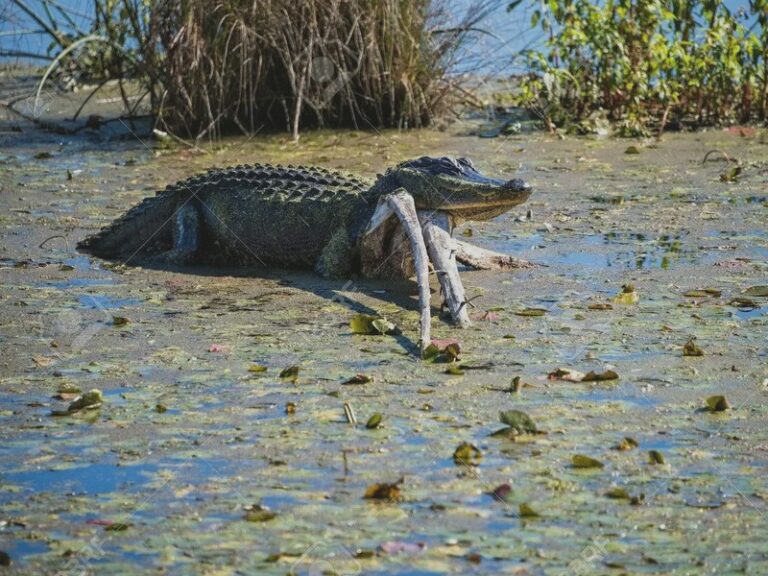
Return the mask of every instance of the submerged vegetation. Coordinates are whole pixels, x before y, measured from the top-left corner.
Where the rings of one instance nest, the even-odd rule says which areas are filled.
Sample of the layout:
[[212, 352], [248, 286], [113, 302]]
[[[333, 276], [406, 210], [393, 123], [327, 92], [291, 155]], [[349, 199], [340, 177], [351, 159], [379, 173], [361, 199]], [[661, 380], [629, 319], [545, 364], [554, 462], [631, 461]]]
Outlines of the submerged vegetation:
[[[733, 12], [722, 0], [697, 0], [690, 2], [675, 0], [611, 0], [605, 3], [582, 0], [536, 0], [532, 15], [532, 26], [541, 28], [548, 36], [545, 49], [529, 51], [526, 55], [530, 72], [517, 101], [543, 117], [550, 127], [571, 125], [578, 131], [589, 131], [589, 124], [582, 122], [598, 111], [603, 111], [609, 120], [621, 122], [624, 134], [634, 135], [654, 126], [660, 131], [666, 126], [697, 125], [764, 120], [768, 117], [768, 1], [750, 0], [747, 6]], [[509, 5], [509, 12], [520, 10], [519, 1]]]

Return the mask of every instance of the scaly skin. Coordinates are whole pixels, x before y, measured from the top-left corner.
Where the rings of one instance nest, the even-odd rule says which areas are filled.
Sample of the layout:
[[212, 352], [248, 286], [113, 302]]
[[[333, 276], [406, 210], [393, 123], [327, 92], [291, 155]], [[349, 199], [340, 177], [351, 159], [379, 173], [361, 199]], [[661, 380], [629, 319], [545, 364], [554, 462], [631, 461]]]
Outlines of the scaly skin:
[[[177, 183], [145, 200], [107, 227], [77, 244], [80, 250], [102, 257], [132, 263], [251, 265], [311, 268], [326, 276], [343, 277], [356, 272], [382, 276], [361, 265], [367, 258], [361, 251], [363, 233], [381, 197], [403, 188], [413, 197], [417, 210], [442, 212], [448, 215], [452, 227], [464, 220], [485, 220], [505, 212], [528, 197], [531, 189], [520, 180], [502, 181], [481, 176], [467, 160], [425, 157], [393, 167], [373, 183], [321, 168], [265, 165], [241, 166], [213, 170]], [[382, 246], [391, 242], [397, 226], [382, 227]]]

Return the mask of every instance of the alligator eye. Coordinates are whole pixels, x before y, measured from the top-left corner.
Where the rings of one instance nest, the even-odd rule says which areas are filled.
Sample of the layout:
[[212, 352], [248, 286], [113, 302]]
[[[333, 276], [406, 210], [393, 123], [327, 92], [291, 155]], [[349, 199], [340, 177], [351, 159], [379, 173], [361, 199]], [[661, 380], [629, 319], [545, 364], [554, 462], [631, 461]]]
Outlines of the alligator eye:
[[463, 157], [462, 158], [458, 158], [458, 162], [467, 166], [473, 169], [475, 169], [475, 168], [471, 160], [467, 158]]

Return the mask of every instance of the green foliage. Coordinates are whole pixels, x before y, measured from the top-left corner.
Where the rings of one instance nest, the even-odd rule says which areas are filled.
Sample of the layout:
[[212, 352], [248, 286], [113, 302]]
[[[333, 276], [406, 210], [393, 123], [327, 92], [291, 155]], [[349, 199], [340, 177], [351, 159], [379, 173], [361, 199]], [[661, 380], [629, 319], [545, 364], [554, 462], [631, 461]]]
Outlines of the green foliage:
[[[584, 0], [546, 0], [534, 3], [531, 24], [549, 34], [546, 49], [526, 53], [531, 72], [518, 97], [518, 102], [536, 111], [552, 125], [584, 126], [583, 121], [601, 109], [610, 120], [618, 122], [623, 135], [638, 135], [654, 124], [687, 123], [698, 125], [736, 121], [765, 120], [768, 114], [768, 0], [752, 0], [748, 9], [733, 13], [719, 0], [610, 0], [602, 4]], [[513, 11], [518, 3], [511, 3], [508, 8]]]

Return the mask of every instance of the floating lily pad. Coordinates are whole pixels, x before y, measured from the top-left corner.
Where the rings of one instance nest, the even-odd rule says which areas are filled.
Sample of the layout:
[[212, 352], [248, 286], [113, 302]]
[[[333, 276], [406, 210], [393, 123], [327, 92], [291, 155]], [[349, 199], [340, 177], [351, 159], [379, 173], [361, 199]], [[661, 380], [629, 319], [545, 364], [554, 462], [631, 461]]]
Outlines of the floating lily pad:
[[294, 365], [283, 369], [279, 374], [279, 378], [292, 381], [294, 383], [296, 383], [300, 369], [299, 365]]
[[518, 310], [513, 313], [516, 315], [526, 317], [537, 317], [544, 316], [548, 311], [543, 308], [523, 308], [525, 309]]
[[727, 410], [731, 408], [730, 403], [724, 395], [714, 395], [706, 398], [706, 403], [707, 409], [711, 412], [722, 412]]
[[103, 400], [103, 393], [98, 389], [93, 389], [88, 392], [84, 393], [72, 401], [66, 410], [56, 410], [52, 411], [52, 415], [57, 416], [64, 416], [73, 414], [83, 410], [93, 410], [101, 407]]
[[605, 497], [612, 499], [617, 499], [630, 500], [631, 496], [625, 488], [619, 487], [614, 487], [610, 489], [605, 493]]
[[736, 297], [731, 299], [728, 303], [729, 305], [743, 309], [751, 310], [753, 309], [760, 308], [760, 304], [753, 300], [749, 298], [743, 297]]
[[518, 410], [508, 410], [500, 412], [499, 418], [502, 423], [505, 424], [519, 434], [536, 434], [538, 430], [536, 425], [529, 415], [522, 411]]
[[639, 443], [634, 439], [630, 437], [624, 437], [615, 448], [620, 451], [626, 451], [634, 449], [638, 447]]
[[611, 370], [607, 370], [603, 372], [597, 372], [591, 371], [584, 375], [581, 380], [583, 382], [598, 382], [615, 380], [619, 379], [619, 375], [615, 371]]
[[360, 385], [369, 383], [373, 382], [373, 377], [362, 373], [359, 373], [355, 375], [342, 382], [342, 385]]
[[454, 339], [433, 339], [428, 347], [424, 351], [422, 356], [424, 360], [434, 363], [447, 362], [455, 362], [459, 357], [461, 350], [461, 346], [458, 340]]
[[248, 368], [248, 372], [255, 373], [261, 373], [266, 372], [268, 368], [265, 366], [260, 364], [252, 363]]
[[482, 458], [482, 452], [475, 446], [467, 442], [462, 442], [456, 449], [453, 455], [454, 463], [458, 465], [467, 466], [478, 466]]
[[127, 317], [119, 316], [113, 316], [112, 318], [112, 322], [114, 326], [122, 326], [127, 325], [130, 321]]
[[649, 458], [649, 463], [655, 465], [662, 465], [666, 463], [665, 457], [664, 457], [663, 453], [657, 450], [651, 450], [648, 452]]
[[376, 412], [369, 418], [365, 425], [367, 429], [375, 429], [380, 426], [384, 416], [380, 413]]
[[613, 307], [610, 303], [606, 302], [595, 302], [597, 303], [592, 303], [588, 305], [588, 309], [591, 310], [611, 310], [614, 308]]
[[368, 487], [365, 492], [363, 498], [368, 499], [384, 501], [397, 502], [401, 500], [401, 491], [400, 487], [404, 480], [402, 477], [401, 479], [394, 483], [377, 483]]
[[635, 290], [634, 286], [630, 284], [622, 286], [622, 291], [612, 299], [614, 303], [626, 305], [630, 305], [635, 304], [639, 301], [639, 294]]
[[257, 523], [269, 521], [277, 517], [277, 513], [269, 509], [268, 507], [256, 504], [256, 505], [247, 506], [245, 509], [244, 520]]
[[572, 456], [572, 464], [574, 468], [583, 469], [595, 469], [604, 468], [604, 464], [600, 461], [592, 457], [580, 454]]
[[534, 518], [542, 516], [535, 510], [534, 510], [532, 506], [526, 503], [519, 503], [519, 516], [522, 518]]
[[768, 298], [768, 285], [755, 285], [757, 286], [752, 286], [746, 289], [741, 293], [746, 296], [755, 297]]
[[689, 357], [699, 357], [704, 356], [703, 350], [697, 345], [692, 337], [683, 347], [683, 355]]
[[352, 332], [356, 334], [371, 335], [377, 335], [390, 334], [396, 332], [396, 326], [384, 318], [379, 316], [360, 314], [356, 314], [350, 321], [349, 325]]
[[634, 145], [630, 145], [625, 149], [624, 153], [628, 155], [636, 155], [640, 154], [640, 149], [639, 147]]

